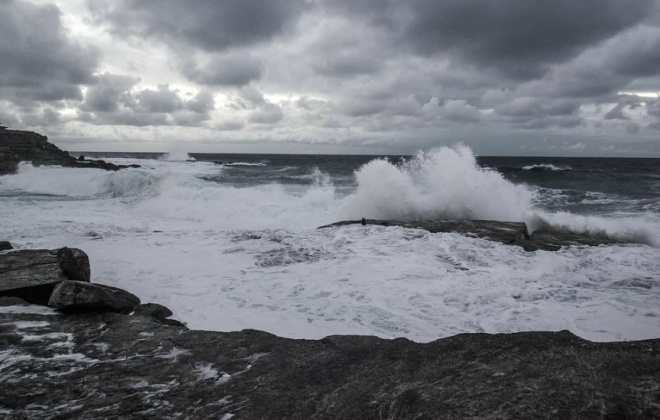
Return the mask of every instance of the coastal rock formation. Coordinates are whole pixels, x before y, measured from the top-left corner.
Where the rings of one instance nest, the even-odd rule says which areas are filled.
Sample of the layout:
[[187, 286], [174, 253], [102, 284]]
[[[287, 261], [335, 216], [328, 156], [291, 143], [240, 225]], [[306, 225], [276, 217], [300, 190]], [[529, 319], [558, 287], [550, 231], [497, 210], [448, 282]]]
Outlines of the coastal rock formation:
[[131, 313], [140, 303], [140, 299], [136, 296], [124, 290], [106, 285], [96, 284], [80, 281], [72, 281], [68, 280], [60, 283], [55, 287], [48, 301], [48, 306], [55, 308], [63, 312], [88, 312], [92, 311], [115, 312], [125, 314]]
[[114, 171], [128, 167], [124, 165], [116, 165], [100, 160], [78, 160], [48, 141], [47, 137], [30, 131], [10, 130], [0, 125], [0, 175], [12, 173], [16, 171], [21, 161], [30, 161], [34, 166], [47, 165], [56, 165], [68, 167], [75, 167], [96, 168]]
[[89, 282], [91, 274], [88, 256], [81, 250], [73, 248], [63, 248], [54, 250], [15, 250], [0, 255], [0, 296], [11, 296], [18, 297], [30, 303], [46, 305], [55, 286], [64, 280], [76, 280]]
[[0, 241], [0, 251], [4, 251], [13, 249], [13, 247], [10, 242], [6, 241]]
[[253, 330], [226, 333], [188, 330], [164, 325], [146, 317], [110, 313], [62, 314], [35, 306], [0, 307], [0, 384], [0, 414], [9, 418], [188, 418], [192, 419], [223, 418], [259, 419], [272, 418], [352, 418], [359, 419], [402, 418], [432, 419], [455, 418], [572, 418], [589, 419], [660, 418], [660, 339], [611, 343], [592, 343], [565, 332], [535, 332], [508, 334], [463, 334], [423, 344], [403, 339], [386, 340], [368, 336], [333, 336], [318, 340], [293, 340]]
[[385, 220], [364, 219], [343, 221], [319, 227], [326, 228], [356, 224], [388, 226], [399, 226], [407, 228], [422, 229], [434, 233], [446, 233], [451, 232], [485, 239], [509, 245], [515, 245], [523, 247], [527, 251], [545, 250], [552, 251], [559, 250], [562, 246], [579, 245], [588, 245], [593, 246], [613, 244], [617, 242], [608, 238], [600, 237], [593, 237], [572, 232], [555, 230], [549, 227], [539, 229], [530, 234], [525, 223], [519, 222], [508, 222], [481, 220], [449, 220], [407, 221]]

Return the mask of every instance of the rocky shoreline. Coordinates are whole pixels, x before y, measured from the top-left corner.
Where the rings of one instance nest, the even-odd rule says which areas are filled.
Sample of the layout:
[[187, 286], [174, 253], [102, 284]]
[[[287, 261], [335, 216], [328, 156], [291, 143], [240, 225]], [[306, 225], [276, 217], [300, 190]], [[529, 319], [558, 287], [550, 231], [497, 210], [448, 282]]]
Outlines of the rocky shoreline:
[[[57, 165], [66, 167], [95, 168], [114, 171], [129, 167], [124, 165], [117, 165], [101, 160], [92, 160], [86, 159], [82, 156], [75, 158], [48, 141], [47, 137], [34, 132], [8, 129], [0, 126], [0, 176], [16, 172], [21, 161], [29, 162], [36, 166], [47, 165]], [[137, 164], [132, 167], [139, 167]]]
[[395, 418], [399, 419], [484, 418], [660, 418], [660, 339], [632, 342], [592, 343], [565, 331], [504, 334], [463, 334], [427, 343], [416, 343], [403, 338], [389, 340], [366, 336], [333, 336], [318, 340], [293, 340], [254, 330], [235, 332], [190, 331], [180, 322], [168, 318], [173, 314], [160, 304], [141, 304], [139, 298], [122, 290], [92, 283], [89, 260], [82, 250], [64, 248], [56, 250], [7, 250], [0, 253], [0, 416], [14, 419], [65, 418], [223, 418], [259, 419], [280, 418]]

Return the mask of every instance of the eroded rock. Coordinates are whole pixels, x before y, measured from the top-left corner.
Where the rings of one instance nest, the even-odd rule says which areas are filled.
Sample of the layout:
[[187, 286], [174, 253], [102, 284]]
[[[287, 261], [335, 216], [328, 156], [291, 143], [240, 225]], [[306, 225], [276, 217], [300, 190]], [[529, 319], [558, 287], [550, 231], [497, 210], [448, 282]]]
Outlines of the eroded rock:
[[105, 285], [78, 281], [63, 281], [56, 286], [52, 293], [48, 302], [48, 306], [52, 307], [64, 312], [88, 312], [92, 311], [111, 312], [126, 314], [131, 313], [140, 303], [140, 299], [136, 296], [122, 289]]
[[61, 248], [53, 250], [15, 250], [0, 254], [0, 296], [16, 296], [31, 303], [46, 305], [55, 286], [62, 281], [68, 280], [89, 281], [91, 276], [88, 256], [81, 250], [73, 248]]

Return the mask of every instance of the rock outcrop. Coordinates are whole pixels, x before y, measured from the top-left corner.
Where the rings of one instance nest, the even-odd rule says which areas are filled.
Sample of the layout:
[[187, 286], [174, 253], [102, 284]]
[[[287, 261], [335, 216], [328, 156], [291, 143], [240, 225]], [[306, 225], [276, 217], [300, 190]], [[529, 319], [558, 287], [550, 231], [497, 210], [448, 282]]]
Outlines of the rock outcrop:
[[30, 131], [9, 130], [0, 126], [0, 175], [12, 173], [16, 171], [21, 161], [30, 161], [34, 166], [47, 165], [56, 165], [68, 167], [73, 167], [96, 168], [114, 171], [128, 167], [124, 165], [116, 165], [100, 160], [78, 160], [48, 141], [47, 137]]
[[66, 280], [75, 280], [89, 282], [91, 274], [88, 256], [83, 251], [73, 248], [63, 248], [54, 250], [15, 250], [0, 255], [0, 296], [11, 296], [18, 297], [30, 303], [46, 305], [56, 285]]
[[481, 220], [445, 220], [411, 221], [381, 220], [365, 219], [343, 221], [319, 227], [326, 228], [356, 224], [388, 226], [399, 226], [407, 228], [422, 229], [434, 233], [458, 233], [468, 236], [472, 236], [498, 242], [509, 245], [515, 245], [523, 247], [527, 251], [545, 250], [552, 251], [559, 250], [562, 246], [579, 245], [588, 245], [593, 246], [613, 244], [617, 242], [608, 238], [600, 237], [593, 237], [572, 232], [555, 230], [547, 227], [537, 230], [530, 234], [525, 223], [519, 222], [508, 222]]
[[65, 418], [184, 418], [195, 419], [220, 418], [258, 419], [281, 418], [412, 419], [503, 418], [607, 419], [660, 418], [660, 339], [635, 342], [592, 343], [565, 332], [534, 332], [510, 334], [464, 334], [423, 344], [403, 339], [386, 340], [367, 336], [333, 336], [320, 340], [292, 340], [253, 330], [226, 333], [188, 330], [164, 325], [147, 317], [104, 313], [76, 314], [41, 313], [32, 306], [0, 308], [0, 390], [0, 415], [18, 419]]

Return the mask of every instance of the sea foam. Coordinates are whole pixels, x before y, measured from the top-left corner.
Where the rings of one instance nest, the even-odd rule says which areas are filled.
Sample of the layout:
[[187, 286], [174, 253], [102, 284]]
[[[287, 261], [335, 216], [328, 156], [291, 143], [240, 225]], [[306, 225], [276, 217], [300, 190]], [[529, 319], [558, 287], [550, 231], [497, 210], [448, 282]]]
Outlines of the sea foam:
[[124, 196], [131, 196], [154, 192], [157, 188], [160, 181], [160, 176], [145, 171], [130, 169], [115, 172], [89, 168], [64, 168], [56, 166], [44, 166], [36, 167], [29, 163], [22, 162], [16, 174], [0, 177], [0, 188], [7, 190], [15, 190], [35, 194], [75, 197], [87, 197], [101, 195]]
[[342, 214], [344, 218], [357, 218], [362, 217], [382, 219], [416, 220], [431, 219], [486, 219], [508, 221], [521, 221], [531, 209], [531, 205], [534, 194], [530, 189], [522, 185], [516, 185], [504, 179], [502, 175], [495, 171], [479, 167], [474, 156], [469, 148], [462, 146], [451, 148], [445, 147], [419, 153], [411, 160], [398, 166], [384, 159], [379, 159], [369, 162], [357, 171], [356, 178], [358, 185], [356, 193], [347, 199], [344, 204]]

